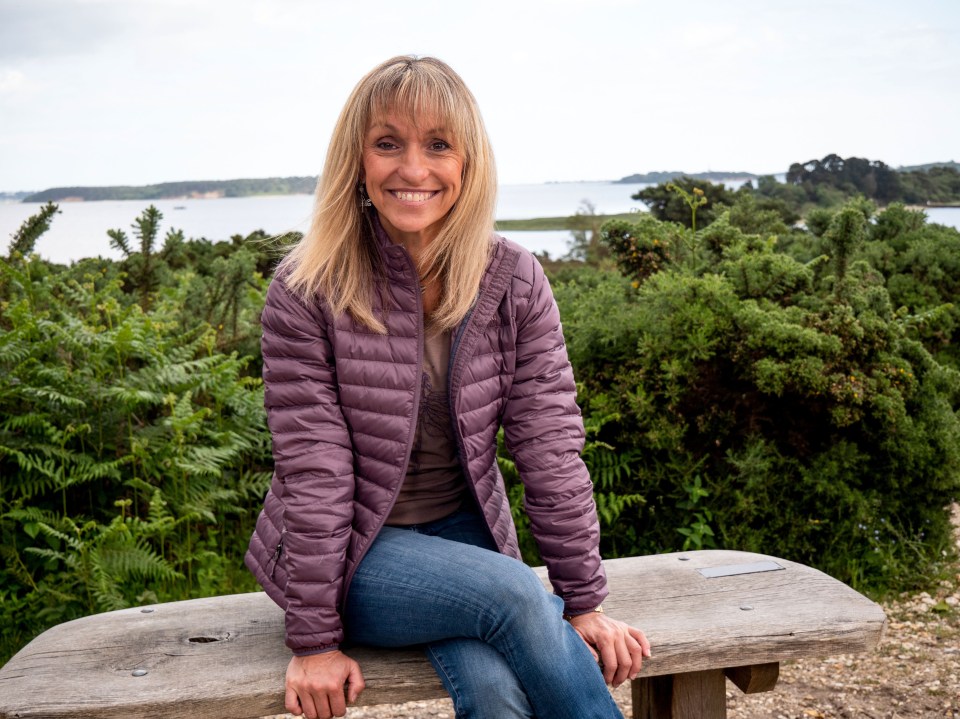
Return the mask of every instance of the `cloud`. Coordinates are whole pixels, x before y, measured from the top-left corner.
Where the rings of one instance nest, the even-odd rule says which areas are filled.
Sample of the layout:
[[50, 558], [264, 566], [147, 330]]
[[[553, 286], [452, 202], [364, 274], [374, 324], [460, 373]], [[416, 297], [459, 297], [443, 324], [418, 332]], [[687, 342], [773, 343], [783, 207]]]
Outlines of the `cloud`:
[[374, 65], [395, 53], [439, 55], [459, 71], [479, 100], [496, 148], [504, 182], [613, 177], [660, 167], [741, 167], [769, 171], [834, 150], [905, 163], [949, 153], [958, 115], [958, 93], [949, 91], [960, 69], [960, 2], [876, 0], [867, 14], [856, 3], [827, 0], [733, 0], [691, 0], [679, 4], [613, 0], [489, 0], [482, 4], [422, 0], [414, 7], [391, 0], [366, 0], [361, 13], [347, 2], [315, 0], [0, 0], [0, 188], [39, 187], [67, 184], [123, 184], [202, 177], [316, 173], [333, 123], [353, 84]]
[[0, 69], [0, 95], [5, 94], [12, 94], [20, 92], [28, 88], [28, 85], [24, 73], [14, 69]]
[[97, 47], [123, 32], [123, 26], [129, 14], [122, 5], [114, 0], [31, 0], [27, 2], [12, 0], [0, 0], [0, 59], [15, 60], [82, 53]]

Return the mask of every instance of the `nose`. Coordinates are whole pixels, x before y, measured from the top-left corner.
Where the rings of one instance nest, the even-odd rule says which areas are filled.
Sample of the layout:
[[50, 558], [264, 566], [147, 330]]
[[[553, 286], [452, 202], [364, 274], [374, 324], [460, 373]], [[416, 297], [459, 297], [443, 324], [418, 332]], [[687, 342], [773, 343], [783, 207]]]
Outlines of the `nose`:
[[404, 181], [416, 184], [423, 182], [429, 176], [428, 159], [422, 148], [415, 146], [408, 146], [403, 154], [401, 163], [398, 173]]

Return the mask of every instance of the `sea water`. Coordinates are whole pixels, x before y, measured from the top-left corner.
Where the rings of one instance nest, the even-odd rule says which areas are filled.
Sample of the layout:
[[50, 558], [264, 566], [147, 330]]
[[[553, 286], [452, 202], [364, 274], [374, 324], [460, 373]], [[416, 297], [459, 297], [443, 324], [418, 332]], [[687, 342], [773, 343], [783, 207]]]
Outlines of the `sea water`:
[[[212, 241], [228, 240], [235, 235], [245, 236], [258, 229], [272, 235], [306, 230], [313, 200], [308, 194], [235, 198], [107, 201], [59, 203], [60, 213], [54, 217], [50, 230], [40, 238], [35, 250], [44, 258], [63, 264], [85, 257], [103, 256], [118, 259], [121, 255], [110, 246], [107, 229], [119, 229], [125, 231], [132, 245], [137, 244], [130, 225], [151, 203], [162, 212], [160, 239], [171, 229], [181, 229], [187, 238], [205, 238]], [[644, 204], [630, 197], [648, 184], [623, 184], [611, 182], [569, 182], [523, 185], [504, 185], [499, 188], [497, 218], [502, 220], [568, 216], [581, 212], [611, 214], [647, 210]], [[566, 253], [572, 237], [569, 231], [511, 231], [502, 233], [531, 250], [559, 257]], [[39, 210], [40, 204], [0, 203], [0, 253], [5, 254], [10, 240], [23, 221]], [[960, 208], [931, 208], [926, 211], [930, 221], [960, 228]]]

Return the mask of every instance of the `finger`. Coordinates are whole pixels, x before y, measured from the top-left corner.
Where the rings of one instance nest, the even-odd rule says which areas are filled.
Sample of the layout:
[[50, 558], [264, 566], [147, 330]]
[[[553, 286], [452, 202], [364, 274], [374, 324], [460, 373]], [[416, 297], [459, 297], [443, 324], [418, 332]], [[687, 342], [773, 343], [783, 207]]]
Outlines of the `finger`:
[[607, 684], [611, 684], [618, 666], [617, 653], [615, 643], [606, 638], [599, 640], [598, 650], [599, 649], [603, 666], [603, 673], [604, 679]]
[[650, 644], [644, 633], [640, 630], [633, 627], [629, 627], [629, 632], [634, 639], [639, 642], [643, 649], [643, 653], [645, 657], [651, 657], [652, 655]]
[[305, 692], [303, 696], [300, 699], [303, 715], [307, 719], [328, 719], [330, 714], [324, 715], [320, 713], [314, 699], [310, 694]]
[[361, 693], [365, 688], [365, 681], [360, 668], [358, 664], [354, 664], [351, 668], [348, 678], [347, 691], [347, 698], [349, 703], [355, 703]]
[[628, 677], [632, 670], [632, 656], [626, 641], [627, 635], [625, 628], [621, 627], [615, 642], [618, 664], [613, 681], [613, 686], [618, 686], [624, 682]]
[[285, 694], [285, 708], [287, 712], [296, 715], [301, 715], [303, 712], [298, 696], [295, 690], [291, 688], [287, 688]]
[[315, 699], [317, 710], [317, 715], [318, 719], [331, 719], [335, 714], [331, 707], [331, 704], [327, 694], [319, 694]]
[[342, 717], [346, 715], [346, 703], [343, 688], [342, 686], [326, 694], [331, 715], [335, 717]]
[[642, 668], [643, 656], [643, 647], [636, 639], [632, 633], [628, 632], [625, 635], [626, 646], [630, 654], [630, 665], [629, 678], [634, 680]]

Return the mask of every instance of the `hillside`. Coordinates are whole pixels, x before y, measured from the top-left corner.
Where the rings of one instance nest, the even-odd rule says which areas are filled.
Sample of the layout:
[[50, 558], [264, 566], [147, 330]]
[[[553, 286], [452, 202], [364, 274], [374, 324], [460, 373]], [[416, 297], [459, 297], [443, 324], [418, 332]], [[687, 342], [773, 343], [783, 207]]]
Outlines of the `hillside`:
[[909, 172], [918, 171], [927, 172], [934, 168], [943, 167], [950, 168], [959, 172], [960, 172], [960, 163], [950, 160], [952, 161], [928, 163], [920, 165], [908, 166], [901, 166], [897, 168], [897, 172]]
[[27, 197], [34, 193], [30, 192], [24, 192], [20, 191], [18, 192], [0, 192], [0, 202], [16, 202], [23, 201]]
[[68, 187], [52, 188], [26, 196], [23, 202], [123, 200], [147, 200], [193, 198], [241, 197], [257, 195], [312, 194], [317, 180], [316, 176], [299, 177], [274, 177], [270, 178], [171, 182], [142, 186]]
[[[695, 179], [717, 182], [725, 180], [754, 180], [762, 175], [743, 171], [714, 171], [693, 173], [678, 171], [654, 171], [646, 173], [635, 173], [615, 181], [617, 183], [627, 184], [642, 183], [663, 183], [672, 181], [683, 176]], [[936, 162], [910, 166], [901, 166], [896, 168], [896, 172], [927, 172], [932, 169], [945, 167], [960, 171], [960, 163], [952, 161]]]
[[735, 171], [726, 172], [714, 171], [695, 173], [690, 173], [679, 171], [656, 171], [647, 173], [636, 173], [614, 181], [619, 184], [652, 183], [660, 183], [669, 182], [682, 176], [714, 182], [726, 180], [753, 180], [760, 176], [751, 172]]

